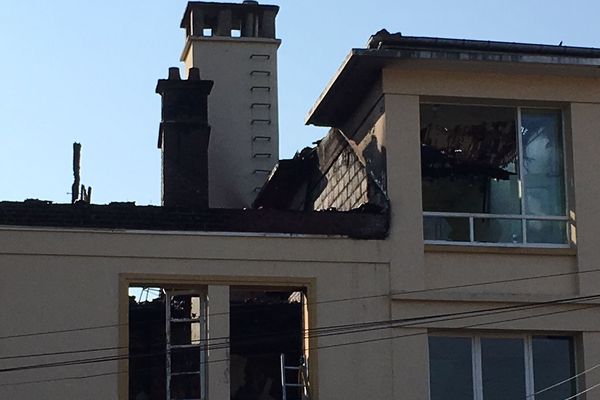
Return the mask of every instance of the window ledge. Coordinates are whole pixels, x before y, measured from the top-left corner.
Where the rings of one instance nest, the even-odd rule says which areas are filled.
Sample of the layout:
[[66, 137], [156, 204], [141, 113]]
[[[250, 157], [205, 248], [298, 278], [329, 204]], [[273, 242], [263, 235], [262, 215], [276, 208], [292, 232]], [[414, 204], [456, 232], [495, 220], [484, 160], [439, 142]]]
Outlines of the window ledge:
[[425, 244], [424, 246], [425, 252], [438, 253], [472, 253], [495, 254], [531, 255], [573, 256], [577, 256], [577, 252], [576, 248], [571, 248], [529, 247], [514, 247], [492, 246], [460, 245], [452, 244]]

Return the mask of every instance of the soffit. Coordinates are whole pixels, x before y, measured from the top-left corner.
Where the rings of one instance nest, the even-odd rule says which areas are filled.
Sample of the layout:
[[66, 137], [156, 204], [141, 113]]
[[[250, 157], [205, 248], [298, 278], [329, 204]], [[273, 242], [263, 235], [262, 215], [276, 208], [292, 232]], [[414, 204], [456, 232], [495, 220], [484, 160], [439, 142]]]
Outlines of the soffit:
[[353, 49], [306, 117], [306, 124], [311, 125], [334, 127], [339, 126], [350, 117], [372, 87], [380, 79], [383, 68], [424, 69], [471, 72], [489, 72], [513, 74], [534, 74], [600, 78], [600, 58], [592, 57], [576, 57], [571, 55], [531, 54], [516, 52], [496, 52], [462, 49], [421, 49], [392, 47], [394, 48]]

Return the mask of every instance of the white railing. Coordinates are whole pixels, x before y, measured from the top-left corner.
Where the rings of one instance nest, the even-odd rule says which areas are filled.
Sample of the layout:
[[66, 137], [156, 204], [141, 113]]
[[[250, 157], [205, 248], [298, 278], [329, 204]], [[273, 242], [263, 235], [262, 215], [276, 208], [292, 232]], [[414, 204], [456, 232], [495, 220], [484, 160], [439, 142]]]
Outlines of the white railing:
[[[568, 243], [568, 217], [564, 216], [553, 216], [531, 215], [509, 214], [471, 213], [451, 212], [433, 212], [427, 211], [423, 213], [424, 219], [429, 218], [441, 218], [464, 219], [468, 220], [468, 227], [469, 235], [468, 239], [462, 240], [425, 239], [425, 243], [430, 244], [443, 244], [487, 246], [518, 247], [537, 247], [560, 248], [566, 248], [570, 247]], [[475, 219], [504, 220], [516, 220], [521, 221], [521, 238], [517, 240], [513, 237], [512, 241], [493, 242], [491, 241], [480, 241], [476, 240], [475, 229]], [[532, 221], [552, 221], [563, 222], [565, 225], [564, 243], [547, 243], [529, 242], [527, 239], [527, 222]]]

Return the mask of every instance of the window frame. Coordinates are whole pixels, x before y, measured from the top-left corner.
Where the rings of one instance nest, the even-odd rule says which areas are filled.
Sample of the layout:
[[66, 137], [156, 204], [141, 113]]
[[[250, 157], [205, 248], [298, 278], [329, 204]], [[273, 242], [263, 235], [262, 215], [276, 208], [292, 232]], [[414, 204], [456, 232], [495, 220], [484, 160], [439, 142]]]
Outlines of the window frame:
[[[165, 284], [143, 285], [129, 284], [127, 288], [127, 295], [131, 295], [131, 289], [141, 289], [140, 294], [147, 289], [158, 289], [164, 296], [164, 318], [163, 325], [165, 336], [164, 341], [160, 343], [164, 350], [164, 376], [165, 400], [170, 400], [174, 398], [171, 391], [173, 385], [173, 378], [182, 377], [197, 377], [199, 388], [199, 400], [207, 400], [208, 394], [208, 285], [173, 285]], [[180, 318], [173, 316], [173, 299], [184, 296], [199, 297], [199, 307], [197, 316]], [[189, 371], [177, 371], [173, 368], [175, 355], [180, 350], [191, 350], [196, 350], [199, 370]], [[190, 339], [190, 344], [175, 343], [173, 333], [173, 324], [194, 324], [197, 323], [199, 328], [199, 335], [197, 339]], [[127, 367], [127, 398], [131, 399], [130, 393], [131, 387], [131, 377], [128, 373], [132, 370], [130, 363]], [[128, 321], [125, 326], [128, 331], [128, 343], [131, 325], [129, 319], [130, 315], [128, 310]], [[129, 356], [130, 343], [126, 348]]]
[[[536, 395], [534, 372], [533, 347], [533, 339], [537, 336], [564, 337], [570, 338], [572, 342], [573, 360], [573, 366], [577, 375], [578, 373], [578, 355], [576, 342], [576, 338], [570, 334], [563, 334], [555, 333], [551, 334], [543, 333], [478, 333], [456, 332], [435, 331], [428, 333], [428, 340], [432, 337], [455, 338], [469, 338], [471, 341], [471, 360], [473, 391], [473, 395], [472, 400], [484, 400], [483, 393], [483, 373], [482, 350], [481, 343], [482, 339], [523, 339], [523, 344], [526, 400], [535, 400]], [[580, 390], [579, 380], [575, 375], [574, 382], [575, 386], [574, 389], [577, 394]], [[430, 370], [428, 367], [428, 389], [431, 390], [431, 383]], [[428, 354], [428, 365], [431, 361], [430, 356]]]
[[[564, 215], [559, 216], [541, 215], [530, 215], [525, 213], [525, 196], [521, 195], [519, 202], [521, 210], [521, 214], [504, 214], [428, 211], [422, 210], [423, 220], [427, 217], [468, 218], [469, 228], [469, 241], [423, 239], [425, 244], [462, 246], [522, 248], [571, 248], [571, 224], [569, 223], [570, 195], [568, 188], [568, 170], [567, 163], [568, 159], [566, 133], [566, 116], [564, 107], [559, 105], [553, 105], [527, 104], [527, 102], [511, 103], [498, 102], [494, 103], [465, 101], [437, 101], [429, 99], [419, 103], [419, 108], [423, 105], [436, 105], [485, 107], [514, 108], [516, 116], [516, 130], [519, 162], [518, 163], [519, 193], [523, 193], [523, 174], [524, 168], [523, 143], [521, 138], [522, 116], [522, 109], [537, 110], [549, 110], [558, 111], [560, 116], [560, 130], [562, 145], [562, 173], [564, 188]], [[481, 242], [475, 240], [475, 219], [516, 220], [521, 221], [521, 228], [522, 242], [513, 243], [507, 242]], [[565, 223], [565, 243], [527, 243], [527, 221], [557, 221]]]
[[[130, 394], [131, 373], [129, 348], [130, 338], [130, 289], [135, 288], [157, 288], [196, 292], [203, 291], [210, 297], [212, 288], [219, 290], [226, 287], [229, 294], [232, 288], [252, 290], [291, 291], [303, 292], [302, 305], [303, 330], [308, 330], [317, 324], [318, 310], [310, 305], [316, 302], [316, 279], [303, 277], [268, 277], [258, 280], [254, 277], [242, 275], [233, 277], [208, 275], [132, 273], [119, 273], [119, 328], [118, 337], [119, 349], [118, 353], [121, 358], [118, 362], [118, 398], [133, 400]], [[218, 385], [211, 385], [210, 376], [227, 376], [231, 379], [231, 372], [229, 368], [224, 368], [224, 364], [218, 362], [210, 363], [211, 357], [217, 360], [221, 358], [228, 358], [229, 349], [208, 349], [205, 365], [206, 373], [205, 398], [210, 399], [212, 391], [219, 390]], [[317, 379], [319, 355], [314, 338], [305, 338], [302, 342], [302, 351], [310, 364], [308, 371], [309, 394], [318, 398], [319, 384]], [[214, 332], [214, 328], [222, 324], [222, 317], [230, 312], [217, 311], [211, 314], [209, 303], [206, 311], [208, 340], [210, 340], [212, 327], [214, 337], [224, 334]], [[224, 384], [230, 389], [230, 381]]]

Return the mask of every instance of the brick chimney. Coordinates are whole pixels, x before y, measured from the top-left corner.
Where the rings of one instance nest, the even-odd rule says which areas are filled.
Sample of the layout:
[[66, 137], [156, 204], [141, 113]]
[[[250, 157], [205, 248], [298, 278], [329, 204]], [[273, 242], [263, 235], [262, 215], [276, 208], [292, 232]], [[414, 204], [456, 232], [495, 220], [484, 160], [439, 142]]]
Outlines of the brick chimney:
[[159, 133], [158, 146], [161, 150], [162, 160], [162, 205], [166, 207], [208, 208], [208, 147], [211, 129], [208, 123], [208, 98], [213, 86], [213, 81], [200, 79], [199, 68], [190, 68], [187, 80], [181, 80], [178, 68], [170, 68], [168, 79], [159, 80], [155, 91], [162, 96], [162, 117]]

